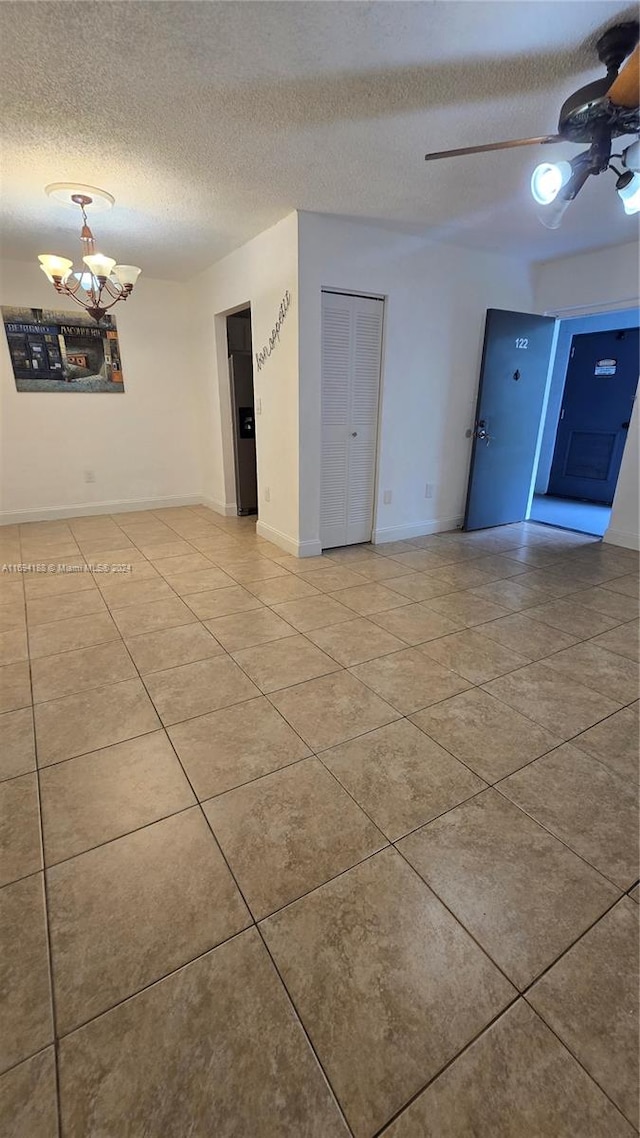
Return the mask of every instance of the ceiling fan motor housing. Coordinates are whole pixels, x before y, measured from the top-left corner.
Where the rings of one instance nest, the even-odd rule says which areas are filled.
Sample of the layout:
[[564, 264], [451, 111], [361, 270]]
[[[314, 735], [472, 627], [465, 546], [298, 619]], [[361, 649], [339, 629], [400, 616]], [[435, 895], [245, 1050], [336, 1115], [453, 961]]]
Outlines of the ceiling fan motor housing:
[[634, 20], [616, 24], [609, 28], [600, 36], [595, 45], [598, 57], [607, 69], [607, 73], [615, 75], [626, 58], [633, 50], [639, 41], [640, 21]]
[[607, 93], [621, 64], [638, 42], [639, 29], [638, 22], [631, 21], [610, 27], [598, 40], [596, 47], [600, 60], [607, 68], [607, 75], [579, 89], [566, 100], [560, 111], [558, 133], [566, 140], [577, 143], [591, 143], [596, 133], [606, 128], [611, 138], [637, 133], [640, 128], [640, 116], [637, 108], [630, 108], [614, 105], [607, 99]]

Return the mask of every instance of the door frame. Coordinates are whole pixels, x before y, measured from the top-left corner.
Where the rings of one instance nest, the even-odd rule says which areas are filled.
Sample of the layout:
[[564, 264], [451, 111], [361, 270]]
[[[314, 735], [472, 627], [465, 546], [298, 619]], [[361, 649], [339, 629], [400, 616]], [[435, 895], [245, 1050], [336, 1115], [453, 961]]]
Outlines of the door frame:
[[[321, 310], [320, 323], [320, 350], [322, 354], [322, 294], [327, 293], [380, 301], [383, 305], [380, 357], [380, 368], [376, 422], [376, 437], [374, 471], [374, 490], [372, 512], [371, 535], [369, 539], [369, 544], [375, 544], [374, 538], [378, 514], [379, 496], [380, 449], [382, 428], [383, 389], [385, 373], [388, 296], [384, 294], [353, 289], [322, 285], [320, 291], [320, 306]], [[320, 396], [322, 401], [322, 357], [320, 363]], [[320, 493], [322, 493], [322, 466], [320, 472]], [[320, 429], [322, 434], [322, 402]]]
[[541, 421], [541, 430], [537, 457], [527, 513], [527, 518], [530, 512], [534, 493], [543, 494], [547, 492], [570, 357], [573, 336], [588, 333], [639, 327], [638, 307], [604, 310], [564, 317], [561, 310], [544, 314], [555, 315], [558, 322], [551, 374]]
[[[220, 417], [222, 459], [225, 496], [224, 511], [225, 516], [237, 516], [237, 505], [235, 479], [234, 426], [231, 402], [231, 383], [229, 371], [229, 356], [227, 338], [227, 318], [243, 311], [250, 310], [251, 329], [253, 335], [253, 312], [251, 302], [248, 300], [214, 315], [214, 336], [218, 382], [218, 401]], [[259, 427], [257, 414], [255, 420], [256, 469], [258, 492], [258, 512], [255, 518], [259, 521], [260, 507], [260, 487], [258, 458], [259, 450], [258, 439]], [[254, 399], [255, 397], [255, 372], [254, 374]]]

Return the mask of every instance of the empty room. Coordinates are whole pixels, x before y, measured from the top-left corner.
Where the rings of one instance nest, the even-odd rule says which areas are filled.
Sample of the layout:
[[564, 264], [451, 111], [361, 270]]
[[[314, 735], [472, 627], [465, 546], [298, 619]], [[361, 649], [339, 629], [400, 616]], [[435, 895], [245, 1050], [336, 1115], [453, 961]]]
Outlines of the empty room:
[[640, 50], [637, 9], [616, 0], [7, 0], [1, 5], [0, 364], [0, 1132], [8, 1138], [632, 1138], [639, 1128], [638, 803]]

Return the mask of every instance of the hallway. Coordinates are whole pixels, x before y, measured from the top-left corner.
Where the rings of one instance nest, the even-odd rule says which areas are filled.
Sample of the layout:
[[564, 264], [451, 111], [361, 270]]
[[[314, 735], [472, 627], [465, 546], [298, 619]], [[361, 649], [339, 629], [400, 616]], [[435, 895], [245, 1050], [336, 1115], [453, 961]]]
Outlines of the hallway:
[[610, 507], [591, 502], [559, 498], [544, 494], [535, 494], [532, 502], [529, 520], [597, 537], [603, 537], [609, 525], [612, 511]]
[[465, 534], [458, 531], [379, 546], [353, 546], [299, 561], [255, 535], [255, 518], [224, 518], [200, 506], [3, 527], [0, 561], [33, 568], [0, 575], [0, 810], [0, 976], [8, 997], [0, 1037], [0, 1131], [38, 1138], [67, 1138], [374, 1138], [519, 1135], [632, 1136], [637, 1126], [637, 766], [638, 554], [576, 533], [528, 523]]

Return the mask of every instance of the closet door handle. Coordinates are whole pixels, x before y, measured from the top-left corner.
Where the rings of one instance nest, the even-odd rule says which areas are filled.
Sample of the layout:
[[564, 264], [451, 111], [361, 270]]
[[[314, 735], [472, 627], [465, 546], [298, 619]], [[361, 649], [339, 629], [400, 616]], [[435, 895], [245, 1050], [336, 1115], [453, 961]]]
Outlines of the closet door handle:
[[357, 437], [357, 431], [352, 431], [351, 433], [351, 437], [353, 438]]

